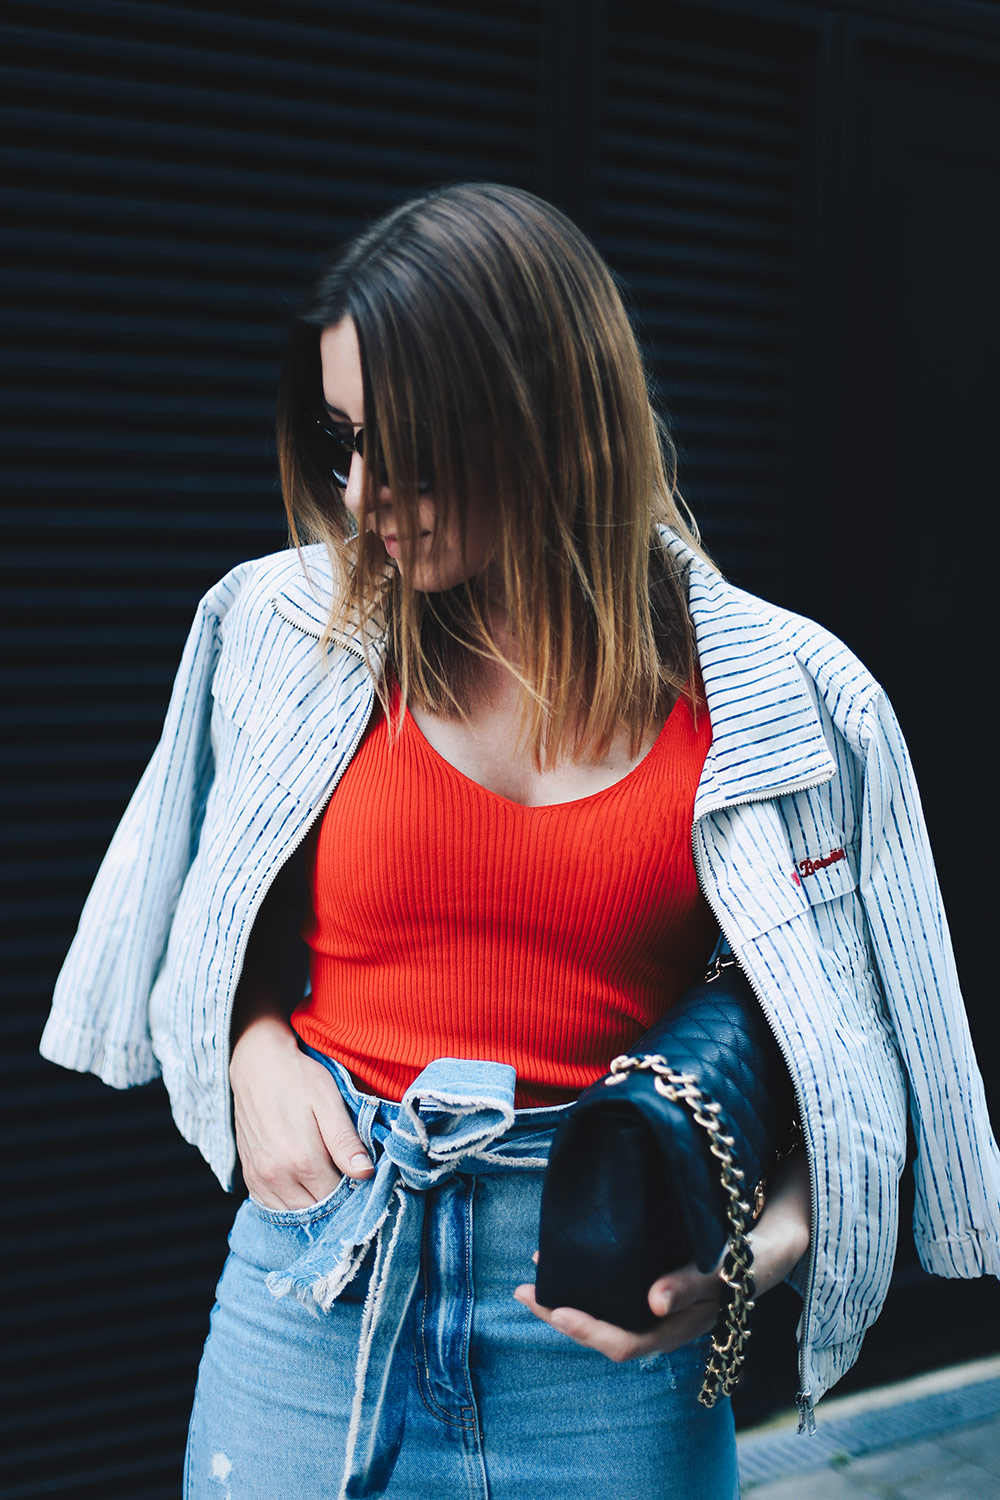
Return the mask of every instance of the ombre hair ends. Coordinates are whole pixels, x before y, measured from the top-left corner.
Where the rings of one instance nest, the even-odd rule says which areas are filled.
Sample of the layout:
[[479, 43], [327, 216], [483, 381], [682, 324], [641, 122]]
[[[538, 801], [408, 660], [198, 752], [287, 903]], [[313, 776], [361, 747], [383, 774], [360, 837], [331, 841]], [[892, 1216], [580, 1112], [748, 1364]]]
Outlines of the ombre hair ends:
[[[642, 359], [617, 284], [594, 246], [564, 214], [526, 191], [475, 182], [434, 190], [391, 211], [349, 244], [317, 281], [290, 332], [278, 405], [277, 432], [285, 501], [293, 543], [326, 542], [334, 569], [335, 594], [329, 632], [355, 622], [387, 633], [388, 662], [407, 702], [450, 717], [467, 713], [481, 659], [500, 659], [525, 688], [524, 730], [539, 768], [565, 755], [598, 759], [625, 725], [633, 756], [678, 692], [694, 693], [696, 656], [684, 578], [675, 574], [657, 528], [664, 523], [700, 552], [696, 531], [676, 490], [673, 447], [651, 404]], [[320, 332], [346, 318], [354, 320], [362, 358], [365, 439], [364, 518], [374, 505], [380, 474], [388, 481], [398, 531], [416, 547], [418, 482], [431, 474], [437, 514], [464, 527], [470, 504], [485, 506], [492, 528], [491, 561], [480, 575], [440, 593], [418, 592], [409, 585], [406, 552], [395, 570], [374, 532], [357, 528], [316, 445], [316, 418], [322, 410]], [[499, 609], [517, 657], [500, 648], [493, 626]]]

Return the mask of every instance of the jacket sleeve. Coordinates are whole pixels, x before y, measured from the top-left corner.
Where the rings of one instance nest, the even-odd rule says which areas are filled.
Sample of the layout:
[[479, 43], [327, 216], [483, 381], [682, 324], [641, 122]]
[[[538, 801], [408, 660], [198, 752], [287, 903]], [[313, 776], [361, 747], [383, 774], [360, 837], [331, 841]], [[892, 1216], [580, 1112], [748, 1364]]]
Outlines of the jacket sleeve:
[[196, 849], [213, 768], [210, 733], [211, 689], [218, 648], [219, 623], [239, 573], [238, 568], [202, 600], [186, 643], [167, 712], [162, 736], [118, 827], [84, 907], [76, 934], [56, 984], [52, 1009], [39, 1045], [45, 1058], [73, 1070], [93, 1072], [111, 1086], [122, 1088], [148, 1081], [160, 1072], [151, 1044], [147, 1017], [149, 996], [162, 961], [178, 896]]
[[864, 814], [860, 880], [869, 927], [889, 1013], [909, 1078], [911, 1114], [917, 1145], [914, 1229], [918, 1253], [926, 1271], [945, 1276], [1000, 1275], [1000, 1155], [991, 1129], [981, 1075], [976, 1061], [924, 819], [908, 753], [897, 721], [884, 695], [880, 693], [867, 712]]

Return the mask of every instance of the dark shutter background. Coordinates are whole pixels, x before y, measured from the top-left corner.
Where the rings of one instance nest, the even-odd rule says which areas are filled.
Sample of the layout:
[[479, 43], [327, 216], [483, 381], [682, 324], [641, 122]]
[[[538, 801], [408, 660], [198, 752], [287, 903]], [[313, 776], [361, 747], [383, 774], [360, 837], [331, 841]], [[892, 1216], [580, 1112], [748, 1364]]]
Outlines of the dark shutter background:
[[599, 144], [597, 233], [603, 249], [634, 294], [663, 405], [673, 421], [680, 449], [682, 490], [729, 573], [770, 598], [781, 590], [772, 539], [780, 531], [793, 305], [799, 243], [805, 121], [806, 38], [796, 31], [729, 16], [723, 26], [700, 10], [675, 12], [666, 26], [660, 10], [635, 1], [613, 7], [606, 43], [605, 100]]
[[[971, 851], [954, 830], [955, 713], [969, 701], [989, 622], [968, 600], [964, 568], [927, 569], [927, 560], [975, 542], [994, 483], [983, 389], [995, 360], [1000, 20], [993, 6], [932, 0], [830, 6], [734, 0], [652, 7], [623, 0], [265, 3], [8, 0], [0, 27], [4, 500], [3, 889], [6, 1342], [0, 1496], [165, 1500], [178, 1494], [186, 1414], [233, 1205], [173, 1129], [160, 1085], [120, 1094], [39, 1061], [35, 1050], [51, 987], [102, 852], [155, 740], [183, 638], [198, 596], [234, 562], [284, 545], [270, 419], [283, 331], [290, 311], [333, 245], [390, 204], [431, 183], [477, 177], [536, 188], [578, 216], [626, 282], [659, 390], [681, 446], [681, 482], [721, 563], [737, 582], [824, 619], [873, 662], [904, 710], [939, 850], [981, 1055], [999, 1038], [979, 993], [985, 884], [968, 896]], [[923, 1279], [904, 1240], [897, 1287], [851, 1383], [889, 1378], [992, 1348], [997, 1288]], [[779, 1292], [764, 1304], [741, 1405], [744, 1420], [792, 1402], [794, 1299]], [[888, 585], [856, 545], [868, 533], [891, 568]], [[917, 1305], [928, 1337], [917, 1349], [907, 1339]], [[904, 649], [914, 623], [931, 666]]]

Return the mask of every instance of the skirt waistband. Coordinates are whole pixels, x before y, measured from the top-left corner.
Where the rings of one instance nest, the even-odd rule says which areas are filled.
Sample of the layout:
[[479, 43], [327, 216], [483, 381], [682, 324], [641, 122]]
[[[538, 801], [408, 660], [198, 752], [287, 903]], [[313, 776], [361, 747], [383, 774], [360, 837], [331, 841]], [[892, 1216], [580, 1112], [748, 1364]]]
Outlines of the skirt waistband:
[[372, 1178], [350, 1180], [347, 1193], [307, 1249], [289, 1268], [271, 1273], [266, 1282], [274, 1296], [293, 1294], [315, 1311], [328, 1311], [374, 1247], [374, 1262], [363, 1316], [341, 1497], [378, 1495], [386, 1488], [402, 1439], [403, 1413], [391, 1394], [398, 1384], [393, 1375], [416, 1299], [428, 1192], [461, 1177], [526, 1170], [541, 1171], [546, 1165], [555, 1127], [569, 1105], [523, 1110], [514, 1109], [515, 1070], [508, 1065], [478, 1060], [440, 1058], [425, 1066], [398, 1103], [367, 1096], [355, 1087], [342, 1064], [306, 1046], [303, 1050], [330, 1069], [376, 1167]]

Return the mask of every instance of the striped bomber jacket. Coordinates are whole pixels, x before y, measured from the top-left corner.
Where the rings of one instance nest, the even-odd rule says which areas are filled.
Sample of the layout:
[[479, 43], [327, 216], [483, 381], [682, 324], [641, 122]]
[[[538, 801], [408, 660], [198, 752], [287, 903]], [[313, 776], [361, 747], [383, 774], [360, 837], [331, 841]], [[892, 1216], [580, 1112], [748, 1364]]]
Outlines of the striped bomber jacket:
[[[805, 1300], [799, 1330], [801, 1405], [806, 1409], [851, 1366], [887, 1292], [895, 1245], [907, 1102], [917, 1137], [915, 1235], [925, 1269], [946, 1276], [1000, 1275], [1000, 1162], [975, 1061], [920, 805], [899, 729], [881, 688], [846, 647], [817, 625], [735, 589], [676, 538], [668, 541], [678, 567], [685, 569], [713, 735], [694, 805], [693, 848], [702, 888], [756, 992], [791, 1069], [811, 1166], [813, 1229], [811, 1249], [791, 1277]], [[272, 882], [317, 819], [364, 732], [374, 700], [373, 681], [357, 640], [337, 638], [320, 653], [330, 587], [325, 553], [316, 546], [239, 565], [203, 599], [184, 652], [161, 739], [101, 866], [59, 980], [42, 1043], [43, 1056], [123, 1088], [163, 1075], [178, 1126], [228, 1186], [236, 1162], [227, 1062], [230, 1011], [252, 923]]]

